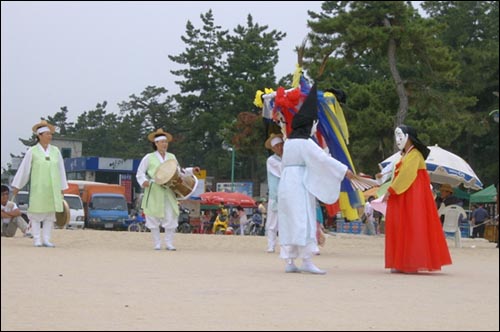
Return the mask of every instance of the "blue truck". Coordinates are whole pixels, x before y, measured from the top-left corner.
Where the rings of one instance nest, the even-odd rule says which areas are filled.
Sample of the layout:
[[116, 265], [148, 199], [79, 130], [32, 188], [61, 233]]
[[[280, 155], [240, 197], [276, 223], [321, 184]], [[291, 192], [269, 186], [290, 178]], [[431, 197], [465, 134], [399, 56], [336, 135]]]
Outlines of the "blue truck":
[[113, 184], [85, 184], [81, 195], [85, 210], [85, 219], [86, 227], [100, 229], [109, 229], [122, 230], [126, 228], [126, 222], [129, 217], [127, 202], [125, 196], [125, 187]]

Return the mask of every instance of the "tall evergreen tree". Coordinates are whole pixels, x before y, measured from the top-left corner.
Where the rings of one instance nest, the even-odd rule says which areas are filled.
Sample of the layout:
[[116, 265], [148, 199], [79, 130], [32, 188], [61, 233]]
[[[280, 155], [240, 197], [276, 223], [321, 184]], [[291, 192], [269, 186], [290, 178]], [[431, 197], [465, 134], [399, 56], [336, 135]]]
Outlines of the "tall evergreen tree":
[[425, 1], [422, 6], [430, 16], [434, 20], [445, 26], [439, 35], [442, 41], [452, 49], [452, 56], [460, 65], [460, 70], [456, 87], [456, 93], [469, 97], [474, 98], [476, 102], [468, 107], [471, 117], [458, 131], [458, 137], [453, 137], [448, 144], [456, 153], [466, 158], [485, 184], [495, 183], [498, 179], [499, 152], [498, 147], [498, 124], [493, 122], [489, 116], [489, 112], [498, 107], [498, 98], [493, 92], [498, 92], [499, 64], [498, 54], [499, 44], [499, 3], [495, 1]]
[[[450, 50], [435, 36], [442, 28], [432, 20], [423, 20], [407, 1], [328, 1], [323, 4], [321, 13], [310, 12], [311, 46], [307, 54], [312, 58], [311, 54], [331, 52], [333, 56], [327, 65], [322, 85], [327, 87], [343, 84], [349, 97], [347, 116], [351, 132], [353, 157], [362, 171], [377, 172], [376, 163], [395, 150], [392, 135], [394, 127], [403, 122], [419, 128], [423, 140], [430, 143], [438, 142], [444, 131], [448, 136], [455, 137], [458, 129], [463, 125], [455, 120], [467, 116], [467, 106], [473, 103], [473, 99], [457, 95], [453, 88], [457, 83], [458, 63], [451, 58]], [[316, 62], [311, 61], [310, 71], [317, 70]]]
[[124, 134], [127, 139], [122, 144], [129, 144], [134, 141], [128, 149], [127, 155], [139, 158], [146, 152], [150, 151], [151, 147], [146, 138], [149, 133], [157, 129], [161, 128], [171, 133], [176, 139], [181, 132], [177, 125], [175, 117], [176, 107], [172, 96], [168, 95], [168, 90], [162, 87], [148, 86], [139, 96], [133, 95], [129, 96], [129, 100], [119, 103], [120, 112], [123, 116], [123, 124]]
[[201, 29], [196, 29], [189, 20], [186, 25], [186, 34], [180, 38], [187, 45], [186, 50], [177, 56], [169, 55], [169, 59], [176, 63], [186, 66], [185, 68], [171, 71], [171, 73], [183, 79], [176, 81], [180, 88], [181, 94], [176, 95], [175, 98], [179, 105], [178, 112], [178, 126], [186, 131], [178, 139], [175, 144], [176, 154], [184, 165], [198, 165], [209, 170], [209, 174], [219, 176], [221, 170], [218, 166], [218, 155], [222, 153], [221, 140], [217, 136], [217, 132], [221, 123], [228, 117], [223, 111], [226, 100], [226, 92], [221, 84], [224, 64], [224, 55], [221, 46], [221, 40], [228, 32], [215, 25], [211, 9], [205, 14], [199, 15], [204, 25]]
[[105, 108], [108, 104], [104, 101], [103, 103], [97, 103], [95, 109], [93, 110], [83, 112], [77, 119], [74, 128], [76, 138], [82, 139], [84, 142], [82, 150], [82, 156], [95, 156], [99, 157], [103, 156], [114, 157], [119, 157], [120, 152], [115, 148], [114, 143], [120, 140], [122, 133], [117, 130], [118, 126], [122, 119], [113, 113], [108, 114]]
[[224, 51], [227, 56], [227, 64], [223, 83], [226, 87], [228, 102], [225, 106], [230, 117], [228, 134], [232, 137], [224, 137], [225, 141], [230, 141], [236, 149], [239, 163], [241, 164], [239, 176], [245, 179], [250, 179], [255, 183], [259, 183], [265, 180], [266, 176], [265, 165], [266, 152], [263, 143], [267, 137], [267, 133], [264, 129], [260, 112], [253, 104], [253, 98], [256, 91], [265, 87], [274, 87], [276, 83], [274, 68], [278, 60], [278, 44], [287, 34], [274, 30], [267, 32], [268, 26], [261, 26], [253, 21], [252, 15], [248, 14], [246, 26], [239, 25], [233, 30], [233, 34], [227, 36], [222, 43]]

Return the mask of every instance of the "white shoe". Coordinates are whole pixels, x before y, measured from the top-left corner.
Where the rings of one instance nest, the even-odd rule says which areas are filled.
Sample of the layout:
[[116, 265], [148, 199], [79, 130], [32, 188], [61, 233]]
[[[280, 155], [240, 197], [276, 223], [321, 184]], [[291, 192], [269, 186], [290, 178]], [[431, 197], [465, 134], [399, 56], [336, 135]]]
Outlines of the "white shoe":
[[303, 263], [300, 269], [303, 272], [307, 272], [313, 274], [319, 274], [323, 275], [326, 274], [326, 271], [322, 270], [317, 267], [312, 263]]
[[296, 265], [292, 263], [293, 264], [286, 264], [285, 271], [287, 273], [296, 273], [300, 272], [300, 270]]
[[161, 245], [159, 244], [158, 244], [154, 246], [154, 250], [160, 250], [161, 249]]
[[47, 243], [43, 243], [43, 245], [44, 247], [55, 248], [55, 245], [50, 242], [45, 242]]
[[171, 251], [176, 251], [176, 248], [172, 245], [167, 245], [166, 248], [166, 250]]
[[268, 248], [266, 252], [269, 253], [273, 253], [276, 251], [274, 249], [270, 248], [269, 249]]
[[33, 244], [35, 245], [33, 246], [38, 247], [42, 247], [42, 243], [41, 242], [37, 242]]

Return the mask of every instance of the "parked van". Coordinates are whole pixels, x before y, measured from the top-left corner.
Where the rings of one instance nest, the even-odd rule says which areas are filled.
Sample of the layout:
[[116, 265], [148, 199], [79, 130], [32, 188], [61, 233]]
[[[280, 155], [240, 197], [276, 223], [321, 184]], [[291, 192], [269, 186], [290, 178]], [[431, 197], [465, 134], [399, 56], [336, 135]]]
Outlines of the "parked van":
[[64, 197], [65, 201], [67, 202], [70, 209], [70, 219], [66, 227], [68, 229], [83, 229], [85, 224], [85, 217], [83, 204], [81, 199], [79, 195], [71, 194], [65, 194]]

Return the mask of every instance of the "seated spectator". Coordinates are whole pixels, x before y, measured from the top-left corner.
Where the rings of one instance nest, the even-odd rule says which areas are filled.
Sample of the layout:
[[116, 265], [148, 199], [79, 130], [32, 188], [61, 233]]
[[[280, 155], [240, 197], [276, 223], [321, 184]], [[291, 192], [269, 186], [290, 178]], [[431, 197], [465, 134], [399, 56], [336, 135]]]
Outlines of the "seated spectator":
[[[440, 196], [436, 198], [436, 205], [437, 209], [439, 209], [443, 206], [445, 207], [451, 205], [456, 205], [463, 206], [463, 201], [453, 195], [453, 188], [448, 184], [442, 184], [439, 189], [440, 193]], [[441, 220], [441, 224], [445, 223], [444, 222], [444, 216], [443, 214], [440, 218]]]
[[28, 237], [32, 237], [28, 230], [28, 225], [24, 219], [23, 220], [22, 214], [15, 202], [9, 201], [9, 195], [10, 191], [8, 186], [2, 184], [1, 189], [1, 211], [2, 225], [1, 236], [10, 237], [14, 237], [16, 232], [19, 227], [24, 235], [24, 236]]
[[216, 233], [220, 230], [221, 230], [225, 231], [228, 227], [229, 226], [228, 221], [228, 210], [225, 208], [221, 208], [219, 213], [213, 225], [212, 229], [212, 233]]

